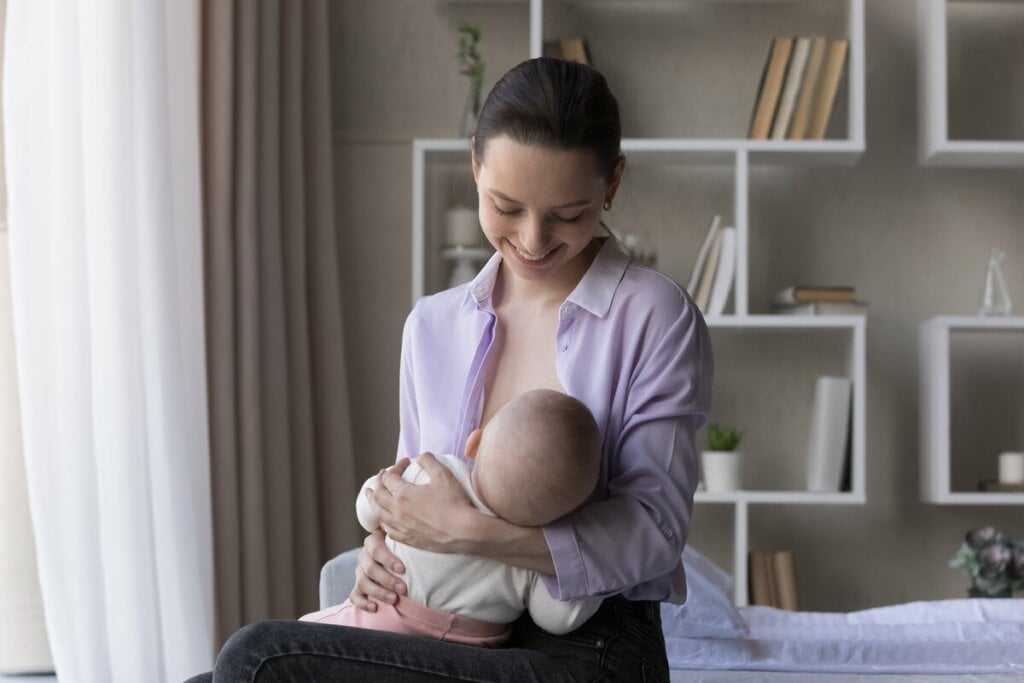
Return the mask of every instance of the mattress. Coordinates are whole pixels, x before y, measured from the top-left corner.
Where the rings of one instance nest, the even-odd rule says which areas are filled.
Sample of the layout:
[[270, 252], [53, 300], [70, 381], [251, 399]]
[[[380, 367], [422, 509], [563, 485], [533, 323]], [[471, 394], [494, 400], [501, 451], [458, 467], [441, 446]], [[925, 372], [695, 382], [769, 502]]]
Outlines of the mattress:
[[[748, 628], [747, 635], [719, 638], [666, 636], [667, 650], [675, 681], [717, 681], [772, 680], [761, 672], [787, 672], [775, 680], [857, 681], [885, 674], [887, 679], [903, 681], [933, 680], [936, 675], [959, 675], [958, 681], [1024, 680], [1024, 599], [973, 599], [918, 602], [847, 613], [792, 612], [768, 607], [745, 607], [738, 610]], [[725, 677], [712, 676], [712, 672], [729, 672]], [[736, 674], [745, 671], [758, 673], [743, 677]], [[797, 678], [794, 673], [810, 674], [805, 679]], [[832, 678], [822, 678], [821, 673], [835, 674]]]

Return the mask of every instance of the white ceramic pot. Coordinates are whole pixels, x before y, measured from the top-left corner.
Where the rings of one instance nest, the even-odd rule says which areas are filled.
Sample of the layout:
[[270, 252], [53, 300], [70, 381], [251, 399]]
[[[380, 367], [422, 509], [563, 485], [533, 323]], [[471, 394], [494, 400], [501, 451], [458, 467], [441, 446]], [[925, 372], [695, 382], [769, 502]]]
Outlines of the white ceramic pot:
[[701, 453], [705, 487], [708, 492], [724, 492], [737, 490], [742, 488], [742, 471], [741, 467], [742, 453], [738, 451], [705, 451]]

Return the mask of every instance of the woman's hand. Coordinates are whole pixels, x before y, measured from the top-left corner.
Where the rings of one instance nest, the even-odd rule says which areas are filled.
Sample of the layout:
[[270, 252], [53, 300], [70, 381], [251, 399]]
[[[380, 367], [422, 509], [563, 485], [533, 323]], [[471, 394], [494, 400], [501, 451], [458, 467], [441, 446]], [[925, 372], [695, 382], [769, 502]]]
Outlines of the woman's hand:
[[404, 595], [407, 591], [407, 586], [393, 575], [404, 573], [405, 569], [400, 561], [385, 544], [383, 531], [378, 529], [365, 538], [358, 560], [356, 571], [356, 583], [349, 597], [350, 601], [358, 608], [370, 612], [376, 612], [377, 602], [394, 603], [398, 595]]
[[380, 474], [378, 487], [370, 496], [370, 501], [383, 529], [391, 539], [418, 548], [436, 552], [462, 552], [466, 550], [458, 545], [463, 540], [457, 531], [464, 516], [476, 512], [462, 486], [448, 468], [443, 465], [429, 452], [419, 455], [417, 462], [430, 477], [430, 483], [421, 485], [411, 484], [400, 477], [407, 464], [404, 460]]

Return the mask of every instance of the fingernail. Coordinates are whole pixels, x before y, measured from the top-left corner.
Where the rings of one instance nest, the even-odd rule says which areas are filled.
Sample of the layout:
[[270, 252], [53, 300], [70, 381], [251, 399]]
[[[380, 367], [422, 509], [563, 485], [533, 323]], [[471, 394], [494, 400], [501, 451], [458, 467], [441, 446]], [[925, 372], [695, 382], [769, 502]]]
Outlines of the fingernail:
[[395, 583], [393, 588], [394, 588], [395, 593], [399, 594], [400, 595], [404, 594], [404, 586], [400, 583]]
[[389, 593], [386, 597], [386, 601], [389, 603], [393, 603], [396, 601], [397, 597], [396, 595]]
[[392, 566], [393, 570], [398, 573], [404, 573], [404, 569], [401, 563], [397, 562], [395, 562]]

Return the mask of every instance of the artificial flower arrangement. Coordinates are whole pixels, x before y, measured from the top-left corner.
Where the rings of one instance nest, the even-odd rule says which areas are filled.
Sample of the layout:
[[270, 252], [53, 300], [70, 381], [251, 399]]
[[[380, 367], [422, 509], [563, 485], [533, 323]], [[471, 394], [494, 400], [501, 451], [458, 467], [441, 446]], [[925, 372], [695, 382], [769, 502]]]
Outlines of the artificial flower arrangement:
[[1012, 597], [1014, 592], [1024, 590], [1024, 542], [1015, 541], [1009, 536], [991, 526], [986, 526], [968, 532], [962, 545], [949, 563], [950, 568], [962, 568], [971, 580], [970, 597]]

